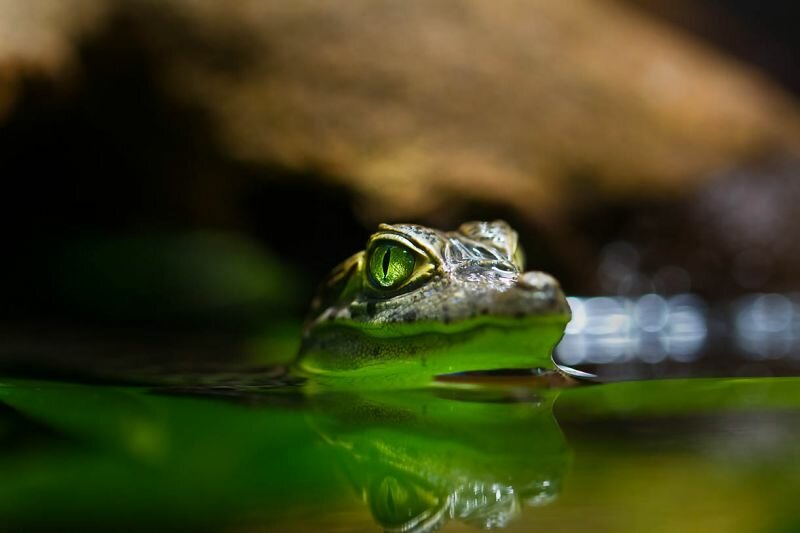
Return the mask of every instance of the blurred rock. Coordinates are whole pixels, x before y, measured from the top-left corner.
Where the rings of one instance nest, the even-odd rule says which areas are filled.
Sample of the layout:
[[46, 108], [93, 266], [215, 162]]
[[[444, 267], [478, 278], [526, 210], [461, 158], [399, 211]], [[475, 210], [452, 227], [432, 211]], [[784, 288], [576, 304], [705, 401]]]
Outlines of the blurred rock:
[[16, 2], [12, 0], [1, 0], [0, 5], [0, 120], [13, 104], [21, 79], [28, 76], [40, 76], [61, 77], [64, 83], [75, 66], [77, 43], [96, 27], [113, 6], [113, 3], [90, 0], [35, 0], [28, 2]]
[[6, 64], [26, 63], [54, 73], [73, 57], [76, 40], [85, 38], [113, 12], [133, 16], [162, 59], [164, 82], [176, 96], [207, 110], [215, 119], [227, 151], [252, 163], [315, 171], [355, 188], [370, 219], [422, 216], [470, 198], [512, 206], [529, 218], [545, 218], [608, 196], [678, 192], [710, 171], [768, 152], [798, 147], [798, 110], [786, 96], [747, 68], [623, 4], [585, 0], [483, 3], [476, 0], [423, 2], [353, 1], [342, 4], [247, 0], [231, 3], [190, 0], [133, 3], [84, 0], [20, 2], [0, 1], [0, 56]]
[[800, 71], [797, 67], [797, 50], [800, 45], [800, 36], [796, 30], [797, 4], [792, 0], [774, 0], [767, 2], [751, 0], [622, 0], [627, 3], [636, 6], [657, 17], [701, 39], [705, 44], [722, 50], [752, 65], [796, 94], [800, 91]]
[[[317, 170], [356, 189], [370, 219], [420, 217], [469, 199], [501, 203], [543, 223], [575, 207], [622, 195], [678, 193], [710, 171], [770, 152], [798, 146], [798, 114], [786, 96], [743, 66], [638, 12], [616, 3], [575, 0], [564, 2], [382, 2], [352, 1], [343, 5], [312, 2], [239, 2], [233, 5], [176, 0], [171, 4], [207, 47], [186, 47], [174, 33], [159, 31], [172, 89], [208, 110], [217, 120], [230, 151], [251, 162]], [[233, 58], [244, 63], [212, 61], [208, 50], [235, 50], [237, 45], [248, 51]]]

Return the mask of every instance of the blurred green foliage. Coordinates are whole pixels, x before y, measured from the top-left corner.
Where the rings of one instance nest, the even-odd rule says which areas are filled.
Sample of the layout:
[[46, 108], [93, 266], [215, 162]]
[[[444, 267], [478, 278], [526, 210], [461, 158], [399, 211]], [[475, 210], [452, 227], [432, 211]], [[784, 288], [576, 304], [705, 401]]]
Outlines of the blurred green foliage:
[[86, 315], [121, 321], [164, 321], [190, 323], [212, 323], [216, 325], [262, 325], [265, 319], [295, 314], [305, 305], [304, 288], [299, 276], [266, 250], [241, 235], [210, 232], [105, 237], [85, 237], [64, 242], [53, 266], [57, 287], [66, 306]]

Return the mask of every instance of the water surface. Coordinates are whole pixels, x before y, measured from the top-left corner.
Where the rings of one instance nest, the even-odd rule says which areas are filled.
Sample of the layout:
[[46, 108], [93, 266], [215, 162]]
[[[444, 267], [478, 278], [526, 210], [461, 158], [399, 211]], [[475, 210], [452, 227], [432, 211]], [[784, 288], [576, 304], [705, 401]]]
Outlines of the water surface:
[[420, 391], [363, 394], [337, 393], [304, 394], [299, 390], [252, 392], [159, 389], [0, 378], [0, 529], [21, 529], [36, 526], [128, 529], [165, 528], [212, 530], [335, 531], [425, 530], [442, 526], [444, 531], [474, 531], [487, 527], [503, 527], [510, 531], [548, 530], [553, 531], [792, 531], [800, 528], [796, 502], [800, 493], [800, 378], [673, 380], [619, 383], [556, 391], [537, 391], [520, 382], [474, 388], [452, 387]]

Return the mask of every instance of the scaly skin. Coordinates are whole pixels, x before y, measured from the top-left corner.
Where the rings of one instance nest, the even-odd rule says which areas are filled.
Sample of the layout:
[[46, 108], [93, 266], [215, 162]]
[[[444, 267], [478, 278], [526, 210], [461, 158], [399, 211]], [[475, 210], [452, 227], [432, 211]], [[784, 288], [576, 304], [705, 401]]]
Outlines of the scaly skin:
[[[366, 249], [348, 258], [332, 272], [312, 305], [295, 371], [320, 381], [377, 387], [425, 385], [438, 375], [469, 371], [515, 368], [535, 368], [554, 373], [559, 370], [550, 357], [570, 317], [569, 308], [557, 281], [543, 272], [524, 272], [523, 255], [517, 243], [517, 234], [504, 221], [464, 223], [455, 232], [444, 232], [412, 224], [380, 225], [379, 231], [370, 237]], [[412, 273], [395, 286], [386, 288], [376, 281], [374, 273], [392, 275], [388, 256], [383, 263], [371, 256], [387, 244], [403, 247], [403, 258], [409, 250], [416, 259]]]

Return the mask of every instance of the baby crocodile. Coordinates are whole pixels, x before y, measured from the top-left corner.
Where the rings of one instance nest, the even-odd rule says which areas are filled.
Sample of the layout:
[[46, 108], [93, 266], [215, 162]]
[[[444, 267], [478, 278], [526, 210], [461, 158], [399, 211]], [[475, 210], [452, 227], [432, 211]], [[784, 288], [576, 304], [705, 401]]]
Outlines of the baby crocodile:
[[463, 223], [457, 231], [447, 232], [411, 224], [381, 224], [368, 241], [365, 249], [348, 258], [333, 270], [313, 301], [295, 371], [318, 382], [357, 384], [376, 387], [424, 385], [438, 376], [502, 369], [534, 369], [535, 374], [564, 379], [550, 356], [570, 317], [569, 307], [557, 281], [546, 273], [524, 270], [524, 255], [515, 232], [505, 221], [477, 222]]

